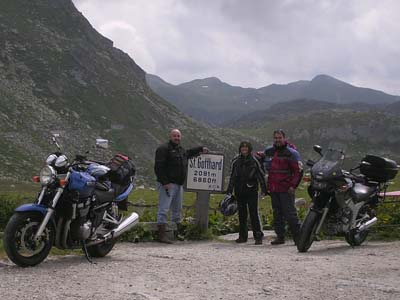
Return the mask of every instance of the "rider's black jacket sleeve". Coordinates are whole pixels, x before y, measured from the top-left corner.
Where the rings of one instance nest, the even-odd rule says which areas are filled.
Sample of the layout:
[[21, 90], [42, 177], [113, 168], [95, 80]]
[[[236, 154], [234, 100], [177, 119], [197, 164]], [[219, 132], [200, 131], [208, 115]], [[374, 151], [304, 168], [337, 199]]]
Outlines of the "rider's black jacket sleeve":
[[189, 148], [191, 149], [186, 150], [186, 154], [187, 158], [189, 158], [197, 156], [202, 152], [204, 147], [202, 146], [198, 146], [200, 147]]
[[265, 196], [267, 193], [267, 188], [265, 178], [265, 173], [262, 166], [260, 162], [259, 163], [255, 157], [254, 159], [256, 162], [257, 167], [256, 176], [259, 183], [260, 185], [261, 191]]
[[163, 185], [170, 183], [169, 182], [167, 174], [167, 168], [168, 150], [169, 152], [167, 145], [163, 145], [158, 148], [157, 149], [155, 155], [155, 163], [154, 170], [157, 177], [157, 181], [161, 183]]
[[238, 156], [233, 159], [232, 158], [231, 165], [231, 172], [229, 181], [228, 186], [226, 193], [228, 194], [232, 194], [233, 192], [234, 187], [236, 183], [237, 177], [237, 172], [235, 163], [239, 157]]

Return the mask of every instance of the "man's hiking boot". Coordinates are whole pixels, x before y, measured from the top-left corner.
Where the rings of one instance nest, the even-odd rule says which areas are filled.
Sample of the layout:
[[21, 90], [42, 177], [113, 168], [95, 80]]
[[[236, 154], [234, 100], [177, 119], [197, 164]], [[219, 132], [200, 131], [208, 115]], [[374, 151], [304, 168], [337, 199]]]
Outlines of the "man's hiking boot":
[[158, 241], [162, 243], [171, 244], [173, 243], [170, 239], [169, 240], [166, 234], [166, 224], [159, 224], [157, 225], [158, 229]]
[[256, 239], [255, 241], [255, 245], [262, 245], [263, 244], [263, 240], [261, 239]]
[[271, 241], [271, 245], [276, 245], [285, 244], [285, 240], [284, 237], [276, 237], [275, 239]]

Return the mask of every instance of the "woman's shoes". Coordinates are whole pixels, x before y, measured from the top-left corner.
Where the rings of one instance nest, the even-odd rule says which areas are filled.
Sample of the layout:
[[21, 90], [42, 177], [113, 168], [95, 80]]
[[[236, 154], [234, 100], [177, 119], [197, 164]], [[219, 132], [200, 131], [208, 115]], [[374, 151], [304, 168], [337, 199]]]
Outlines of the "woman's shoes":
[[[234, 241], [237, 243], [246, 243], [247, 241], [247, 239], [240, 237]], [[263, 244], [263, 240], [261, 239], [256, 239], [255, 241], [255, 245], [261, 245]]]

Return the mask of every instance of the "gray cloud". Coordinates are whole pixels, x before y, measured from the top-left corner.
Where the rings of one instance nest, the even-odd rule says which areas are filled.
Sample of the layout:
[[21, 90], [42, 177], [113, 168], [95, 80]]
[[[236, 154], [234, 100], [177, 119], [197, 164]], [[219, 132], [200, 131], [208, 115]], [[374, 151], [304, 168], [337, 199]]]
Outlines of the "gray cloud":
[[171, 83], [177, 83], [214, 75], [231, 84], [243, 86], [259, 87], [274, 83], [285, 83], [301, 79], [309, 79], [320, 73], [328, 74], [355, 85], [380, 89], [389, 93], [400, 94], [400, 28], [397, 21], [397, 15], [400, 10], [400, 1], [392, 0], [373, 1], [363, 0], [314, 1], [310, 0], [254, 1], [226, 0], [189, 1], [179, 0], [116, 0], [112, 1], [92, 0], [73, 0], [78, 9], [83, 13], [97, 30], [114, 41], [115, 45], [125, 51], [146, 71], [160, 76]]

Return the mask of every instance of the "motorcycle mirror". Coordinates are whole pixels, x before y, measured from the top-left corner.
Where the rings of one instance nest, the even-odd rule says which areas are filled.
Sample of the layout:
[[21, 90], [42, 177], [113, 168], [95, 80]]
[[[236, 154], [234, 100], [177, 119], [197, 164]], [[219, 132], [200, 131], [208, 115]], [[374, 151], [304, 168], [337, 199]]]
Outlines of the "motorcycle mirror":
[[96, 139], [96, 147], [102, 148], [103, 149], [107, 149], [109, 146], [109, 141], [106, 139]]
[[364, 161], [363, 160], [360, 164], [360, 168], [362, 166], [368, 167], [366, 166], [371, 166], [371, 163]]
[[60, 134], [58, 133], [53, 133], [51, 139], [51, 143], [55, 145], [57, 146], [55, 147], [57, 147], [59, 151], [61, 151], [61, 147], [57, 140], [58, 137], [60, 137]]
[[313, 147], [314, 151], [315, 151], [322, 156], [322, 147], [319, 145], [314, 145]]

